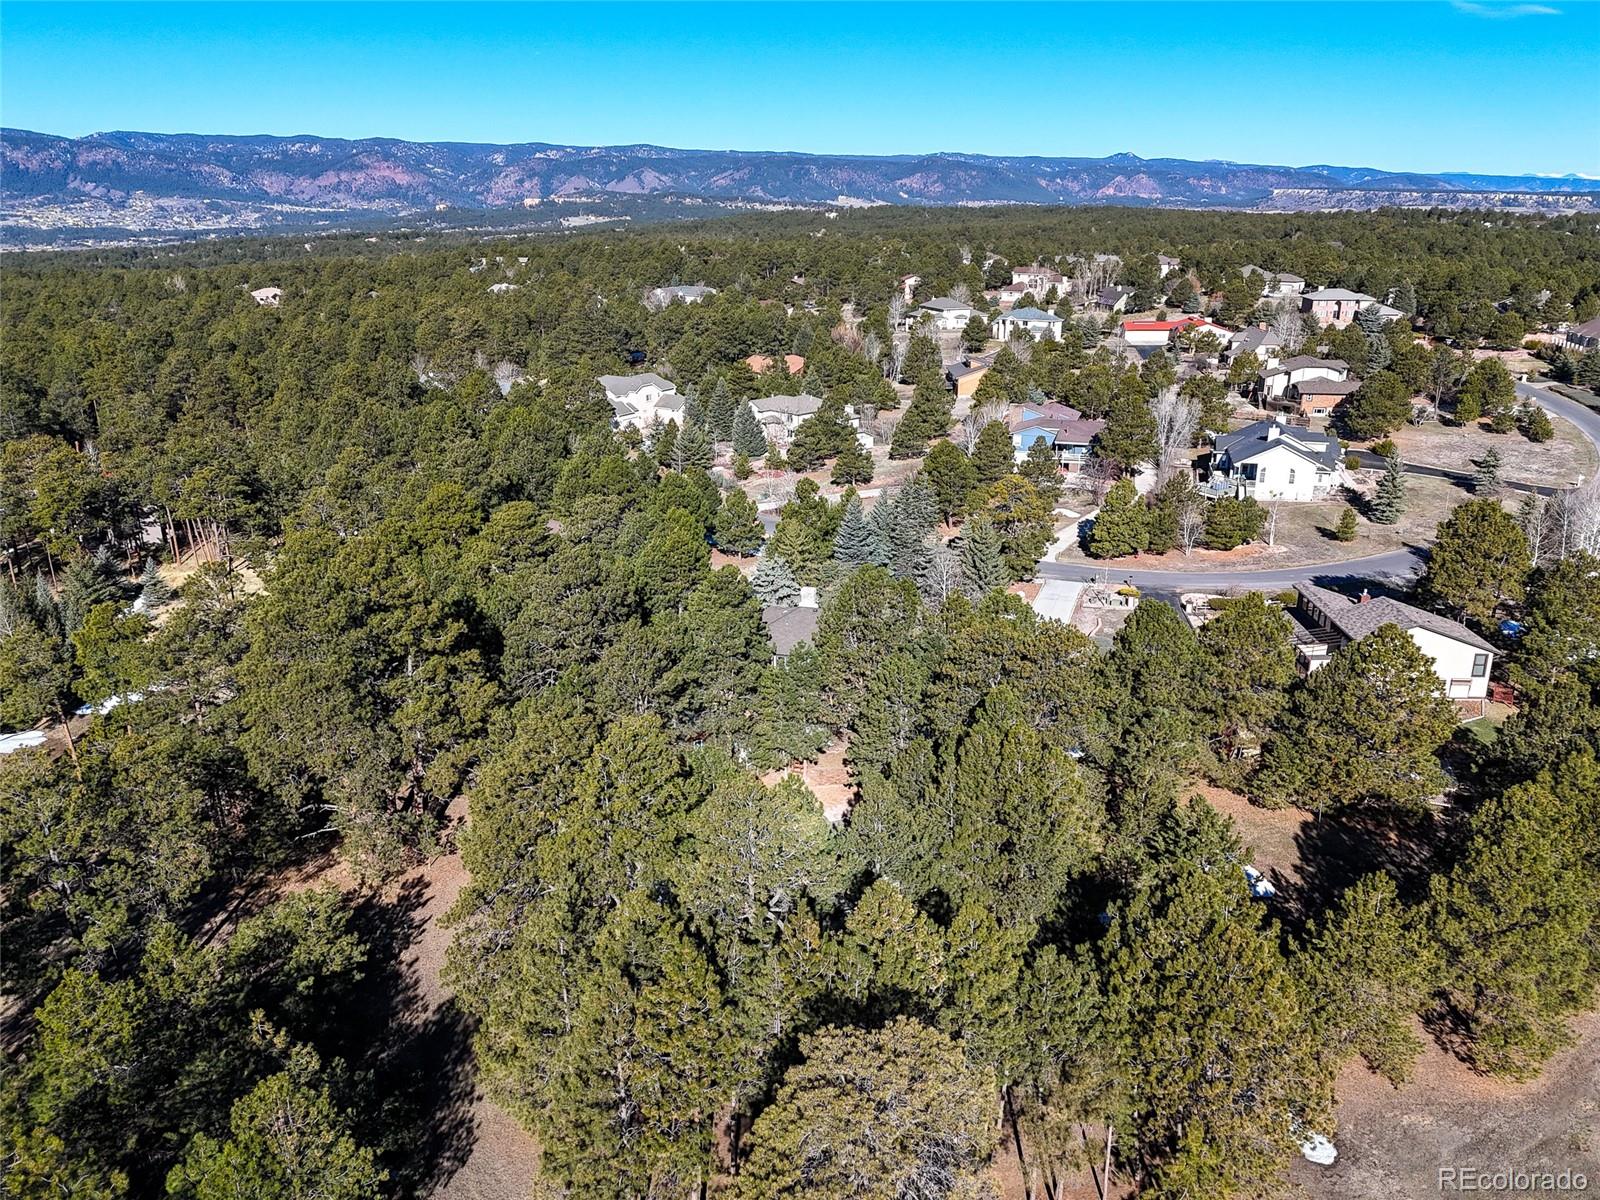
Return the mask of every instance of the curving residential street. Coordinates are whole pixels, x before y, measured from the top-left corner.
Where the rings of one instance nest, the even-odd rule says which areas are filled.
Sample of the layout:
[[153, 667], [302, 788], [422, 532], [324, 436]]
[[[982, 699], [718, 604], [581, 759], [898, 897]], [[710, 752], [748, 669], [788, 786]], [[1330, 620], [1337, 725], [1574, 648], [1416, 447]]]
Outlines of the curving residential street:
[[[1089, 582], [1097, 581], [1126, 582], [1142, 588], [1170, 592], [1238, 587], [1281, 587], [1309, 581], [1324, 582], [1357, 579], [1401, 585], [1415, 578], [1424, 567], [1427, 549], [1415, 547], [1341, 561], [1257, 570], [1137, 570], [1110, 565], [1040, 562], [1038, 572], [1039, 578]], [[1541, 387], [1520, 381], [1516, 386], [1518, 394], [1574, 425], [1600, 451], [1600, 412]], [[1407, 468], [1413, 472], [1452, 478], [1455, 473], [1429, 468]], [[1549, 495], [1554, 489], [1542, 488], [1533, 489]]]

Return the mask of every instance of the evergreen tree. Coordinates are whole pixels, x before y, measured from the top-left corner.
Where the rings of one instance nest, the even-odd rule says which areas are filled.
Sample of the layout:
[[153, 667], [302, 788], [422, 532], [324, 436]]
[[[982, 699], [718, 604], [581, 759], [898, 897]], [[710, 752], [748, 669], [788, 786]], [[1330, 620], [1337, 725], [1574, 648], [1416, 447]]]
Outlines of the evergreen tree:
[[852, 432], [834, 461], [831, 476], [831, 482], [844, 485], [870, 484], [875, 472], [875, 466], [871, 455], [861, 444]]
[[992, 1116], [994, 1080], [968, 1065], [957, 1042], [910, 1019], [899, 1018], [876, 1030], [831, 1026], [801, 1039], [802, 1060], [788, 1071], [773, 1103], [759, 1115], [751, 1132], [750, 1157], [737, 1186], [741, 1200], [773, 1200], [804, 1195], [819, 1200], [913, 1196], [949, 1198], [978, 1194], [996, 1131]]
[[764, 530], [761, 524], [757, 507], [742, 490], [735, 488], [727, 494], [716, 515], [713, 536], [716, 545], [725, 552], [745, 557], [759, 552], [764, 540]]
[[718, 442], [729, 442], [733, 439], [739, 403], [734, 397], [725, 378], [719, 375], [710, 391], [706, 414], [707, 426], [712, 437]]
[[963, 527], [961, 553], [962, 574], [968, 594], [975, 599], [997, 588], [1004, 587], [1008, 580], [1001, 538], [992, 521], [987, 515], [980, 514], [969, 520]]
[[1405, 510], [1405, 486], [1403, 466], [1397, 452], [1385, 456], [1384, 474], [1379, 479], [1370, 519], [1376, 524], [1395, 525]]
[[1386, 623], [1369, 635], [1338, 650], [1295, 691], [1279, 735], [1269, 744], [1256, 785], [1261, 795], [1277, 800], [1290, 800], [1313, 809], [1359, 802], [1416, 805], [1443, 790], [1447, 782], [1435, 756], [1456, 728], [1456, 709], [1444, 696], [1432, 662], [1398, 626]]
[[1260, 537], [1265, 525], [1267, 513], [1253, 497], [1238, 498], [1225, 496], [1211, 502], [1207, 508], [1205, 518], [1205, 545], [1211, 549], [1229, 550]]
[[1475, 494], [1485, 496], [1494, 496], [1501, 488], [1500, 470], [1501, 466], [1501, 458], [1497, 449], [1491, 446], [1480, 459], [1475, 460], [1476, 470], [1473, 489]]
[[845, 503], [844, 515], [834, 542], [834, 556], [837, 561], [852, 567], [869, 563], [882, 566], [888, 561], [887, 547], [880, 532], [866, 517], [860, 499], [852, 495]]
[[783, 559], [770, 553], [761, 557], [751, 578], [751, 585], [763, 607], [791, 607], [799, 600], [799, 584], [792, 569]]
[[1447, 1012], [1470, 1038], [1468, 1057], [1480, 1069], [1518, 1079], [1534, 1078], [1550, 1055], [1573, 1040], [1566, 1018], [1593, 1003], [1600, 968], [1594, 945], [1600, 909], [1594, 820], [1600, 809], [1600, 772], [1591, 751], [1584, 751], [1528, 782], [1490, 799], [1472, 816], [1471, 837], [1463, 859], [1446, 875], [1433, 878], [1432, 931], [1444, 956]]
[[1234, 861], [1198, 862], [1182, 858], [1163, 867], [1155, 884], [1137, 890], [1126, 906], [1115, 909], [1100, 951], [1108, 983], [1106, 1033], [1116, 1050], [1116, 1070], [1127, 1086], [1126, 1111], [1116, 1115], [1124, 1157], [1149, 1179], [1153, 1195], [1275, 1194], [1296, 1144], [1298, 1126], [1320, 1127], [1329, 1112], [1330, 1088], [1317, 1066], [1316, 1048], [1307, 1035], [1298, 991], [1277, 946], [1276, 932], [1264, 926]]
[[1110, 490], [1089, 532], [1088, 553], [1097, 558], [1113, 558], [1138, 553], [1147, 546], [1149, 537], [1149, 516], [1131, 480], [1124, 479], [1117, 482]]
[[932, 490], [939, 516], [948, 523], [966, 510], [970, 495], [979, 480], [973, 463], [963, 451], [952, 442], [941, 440], [928, 451], [919, 474]]
[[895, 498], [889, 511], [890, 517], [887, 533], [888, 567], [897, 578], [920, 581], [929, 558], [930, 542], [939, 523], [936, 497], [930, 485], [918, 474]]
[[1004, 423], [998, 420], [987, 422], [980, 431], [972, 450], [971, 461], [976, 474], [976, 483], [985, 486], [991, 485], [1013, 470], [1013, 450], [1010, 432]]
[[151, 612], [170, 602], [173, 596], [172, 590], [161, 577], [156, 559], [148, 558], [140, 578], [140, 591], [135, 603], [135, 610], [145, 613]]
[[756, 459], [767, 455], [768, 447], [766, 439], [752, 409], [748, 403], [739, 402], [734, 415], [731, 436], [734, 450], [748, 459]]
[[1544, 409], [1534, 404], [1530, 403], [1524, 406], [1519, 418], [1519, 424], [1526, 438], [1532, 443], [1544, 443], [1553, 439], [1555, 435], [1553, 423]]
[[1350, 542], [1355, 540], [1358, 535], [1357, 517], [1353, 508], [1346, 506], [1341, 513], [1339, 522], [1335, 530], [1335, 539], [1342, 542]]
[[183, 1162], [167, 1178], [168, 1196], [201, 1200], [374, 1200], [383, 1195], [387, 1172], [377, 1169], [374, 1150], [359, 1145], [352, 1136], [350, 1118], [335, 1105], [326, 1086], [320, 1086], [318, 1056], [308, 1046], [294, 1049], [287, 1070], [264, 1079], [232, 1106], [228, 1139], [222, 1143], [202, 1133], [191, 1142]]
[[1357, 1053], [1394, 1085], [1404, 1083], [1423, 1044], [1411, 1030], [1411, 1020], [1437, 985], [1441, 962], [1424, 924], [1398, 900], [1394, 883], [1385, 875], [1367, 875], [1345, 892], [1325, 919], [1311, 926], [1306, 945], [1293, 961], [1306, 999], [1308, 1028], [1313, 1042], [1327, 1058], [1327, 1073], [1332, 1076], [1347, 1057]]
[[1399, 376], [1388, 370], [1381, 370], [1367, 377], [1356, 390], [1339, 405], [1336, 411], [1339, 423], [1350, 438], [1360, 441], [1383, 437], [1404, 425], [1411, 415], [1411, 390]]
[[985, 501], [985, 509], [1002, 541], [1002, 551], [1006, 568], [1012, 579], [1032, 579], [1050, 542], [1053, 531], [1051, 511], [1043, 497], [1027, 481], [1016, 475], [1009, 475], [997, 482], [989, 491]]
[[1489, 622], [1503, 605], [1520, 602], [1531, 566], [1526, 538], [1514, 518], [1494, 500], [1472, 500], [1458, 506], [1438, 528], [1428, 564], [1418, 584], [1419, 592], [1429, 601], [1458, 614]]

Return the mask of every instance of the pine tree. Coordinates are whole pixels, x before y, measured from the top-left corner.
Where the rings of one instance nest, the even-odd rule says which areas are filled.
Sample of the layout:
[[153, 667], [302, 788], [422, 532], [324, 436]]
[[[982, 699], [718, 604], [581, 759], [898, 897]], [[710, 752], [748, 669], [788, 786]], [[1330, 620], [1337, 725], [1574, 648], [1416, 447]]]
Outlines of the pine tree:
[[1417, 589], [1431, 602], [1462, 615], [1488, 622], [1502, 605], [1520, 602], [1531, 566], [1526, 537], [1516, 520], [1495, 500], [1471, 500], [1457, 507], [1437, 529], [1435, 543]]
[[1530, 442], [1541, 443], [1550, 441], [1555, 435], [1554, 427], [1547, 413], [1540, 406], [1530, 403], [1524, 407], [1520, 423], [1524, 434]]
[[1341, 896], [1335, 909], [1311, 928], [1305, 947], [1293, 960], [1307, 1003], [1307, 1023], [1312, 1042], [1327, 1059], [1327, 1074], [1333, 1075], [1349, 1055], [1358, 1054], [1396, 1086], [1404, 1082], [1423, 1045], [1410, 1028], [1412, 1018], [1437, 984], [1441, 962], [1425, 926], [1398, 901], [1395, 884], [1388, 876], [1375, 874], [1364, 877]]
[[1379, 479], [1376, 496], [1372, 507], [1371, 520], [1377, 524], [1392, 525], [1397, 523], [1405, 510], [1405, 484], [1402, 464], [1398, 454], [1391, 454], [1385, 458], [1384, 474]]
[[975, 599], [1006, 584], [1007, 576], [1002, 553], [1002, 540], [991, 519], [986, 515], [980, 514], [967, 521], [962, 530], [962, 573], [968, 594]]
[[1496, 447], [1490, 447], [1483, 456], [1475, 461], [1476, 471], [1474, 479], [1474, 494], [1493, 497], [1500, 489], [1501, 485], [1500, 471], [1501, 467], [1501, 457]]
[[930, 539], [938, 525], [938, 514], [932, 489], [919, 475], [913, 478], [894, 500], [888, 532], [888, 567], [897, 578], [920, 581], [928, 559]]
[[736, 488], [728, 493], [716, 515], [713, 537], [717, 546], [725, 552], [743, 557], [758, 553], [764, 541], [764, 532], [756, 505], [742, 490]]
[[799, 598], [799, 584], [792, 569], [784, 560], [769, 553], [761, 557], [751, 578], [751, 585], [763, 607], [790, 607], [797, 603]]
[[1357, 517], [1353, 508], [1346, 506], [1342, 512], [1335, 533], [1336, 540], [1343, 542], [1350, 542], [1355, 540], [1358, 535]]
[[1592, 751], [1585, 750], [1528, 782], [1490, 799], [1472, 816], [1472, 834], [1464, 857], [1447, 876], [1435, 876], [1432, 891], [1432, 931], [1444, 956], [1447, 1010], [1470, 1037], [1468, 1057], [1480, 1069], [1517, 1079], [1534, 1078], [1551, 1054], [1572, 1041], [1569, 1015], [1592, 1004], [1600, 969], [1595, 950], [1596, 915], [1600, 910], [1594, 818], [1600, 811], [1600, 775]]
[[871, 482], [876, 468], [871, 455], [852, 432], [834, 461], [830, 480], [835, 484], [848, 485], [865, 484]]
[[713, 451], [712, 444], [702, 424], [698, 422], [688, 422], [674, 442], [670, 462], [671, 469], [680, 473], [693, 469], [708, 470], [713, 462]]
[[971, 457], [977, 483], [984, 486], [992, 484], [1013, 470], [1013, 448], [1010, 433], [1005, 424], [999, 421], [990, 421], [983, 426], [973, 447]]
[[1147, 547], [1149, 536], [1149, 516], [1131, 480], [1124, 479], [1117, 482], [1110, 490], [1089, 532], [1088, 553], [1097, 558], [1116, 558], [1137, 553]]
[[105, 552], [90, 555], [82, 555], [72, 560], [63, 574], [59, 605], [65, 631], [69, 634], [81, 626], [89, 611], [98, 604], [121, 598], [123, 584], [120, 572]]
[[735, 452], [749, 459], [760, 458], [767, 454], [768, 444], [752, 409], [748, 403], [740, 402], [734, 415], [731, 435]]
[[141, 589], [134, 606], [138, 612], [151, 612], [172, 600], [173, 592], [160, 575], [157, 562], [154, 558], [148, 558], [140, 579]]
[[852, 495], [845, 505], [845, 509], [834, 544], [834, 557], [839, 562], [852, 567], [868, 563], [883, 565], [887, 562], [887, 549], [879, 532], [866, 517], [860, 499]]
[[1361, 802], [1416, 806], [1442, 790], [1448, 782], [1435, 756], [1457, 727], [1456, 709], [1444, 695], [1432, 662], [1398, 626], [1386, 623], [1369, 635], [1338, 650], [1296, 690], [1280, 732], [1269, 745], [1257, 778], [1257, 792], [1271, 799], [1292, 801], [1313, 809]]
[[933, 446], [925, 457], [918, 476], [931, 487], [941, 518], [949, 522], [966, 510], [969, 497], [978, 480], [973, 464], [962, 450], [952, 442], [941, 440]]
[[738, 1184], [742, 1200], [782, 1200], [803, 1195], [816, 1200], [854, 1200], [861, 1197], [934, 1196], [977, 1196], [994, 1139], [993, 1080], [967, 1063], [959, 1043], [906, 1017], [879, 1028], [829, 1027], [801, 1038], [802, 1061], [788, 1071], [775, 1099], [757, 1119], [750, 1135], [750, 1158]]
[[711, 389], [707, 410], [707, 423], [712, 436], [719, 442], [728, 442], [733, 439], [738, 403], [733, 396], [725, 378], [719, 376]]

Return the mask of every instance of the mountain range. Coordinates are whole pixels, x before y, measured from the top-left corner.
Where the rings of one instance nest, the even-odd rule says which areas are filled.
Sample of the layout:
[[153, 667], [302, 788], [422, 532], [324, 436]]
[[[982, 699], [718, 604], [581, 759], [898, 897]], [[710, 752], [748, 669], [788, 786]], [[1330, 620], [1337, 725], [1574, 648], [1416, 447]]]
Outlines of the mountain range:
[[590, 147], [532, 143], [509, 145], [370, 139], [109, 132], [74, 138], [6, 128], [0, 131], [0, 235], [15, 243], [88, 233], [190, 233], [320, 225], [449, 209], [469, 214], [630, 197], [675, 198], [725, 206], [806, 206], [1038, 204], [1100, 204], [1276, 210], [1363, 209], [1390, 206], [1490, 207], [1523, 211], [1590, 211], [1600, 207], [1600, 180], [1569, 176], [1402, 173], [1329, 165], [1296, 167], [1114, 155], [1104, 158], [1010, 157], [955, 153], [877, 156], [677, 149], [646, 145]]

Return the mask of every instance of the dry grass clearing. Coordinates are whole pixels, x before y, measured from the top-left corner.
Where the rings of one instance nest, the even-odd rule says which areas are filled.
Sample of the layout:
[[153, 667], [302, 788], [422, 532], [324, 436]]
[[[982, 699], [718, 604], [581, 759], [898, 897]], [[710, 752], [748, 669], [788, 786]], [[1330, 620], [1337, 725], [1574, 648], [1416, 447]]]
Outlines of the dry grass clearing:
[[1595, 447], [1573, 424], [1557, 416], [1551, 416], [1556, 436], [1546, 443], [1533, 443], [1516, 431], [1504, 435], [1489, 433], [1486, 425], [1466, 428], [1435, 423], [1406, 427], [1392, 436], [1405, 462], [1474, 474], [1476, 461], [1493, 448], [1500, 454], [1502, 479], [1558, 486], [1593, 478], [1600, 463]]

